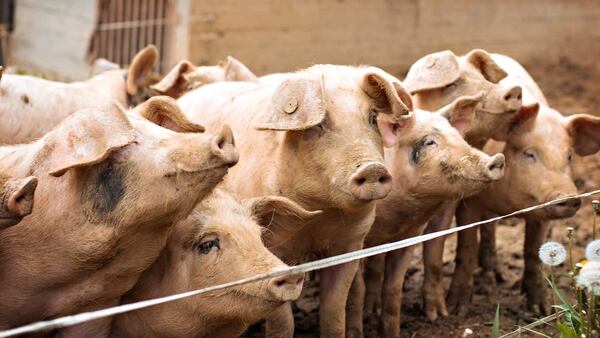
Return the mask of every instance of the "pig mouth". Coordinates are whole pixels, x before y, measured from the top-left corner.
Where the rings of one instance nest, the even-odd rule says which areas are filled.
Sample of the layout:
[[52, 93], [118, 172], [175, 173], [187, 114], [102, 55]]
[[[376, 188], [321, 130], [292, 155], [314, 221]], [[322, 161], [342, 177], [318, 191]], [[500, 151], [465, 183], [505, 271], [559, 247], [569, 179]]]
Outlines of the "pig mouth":
[[190, 176], [207, 173], [208, 172], [214, 171], [218, 174], [220, 174], [222, 170], [223, 171], [227, 171], [230, 165], [224, 164], [223, 165], [215, 166], [204, 168], [190, 170], [184, 169], [182, 169], [170, 172], [169, 172], [163, 176], [168, 177], [179, 177], [183, 175]]
[[275, 299], [271, 297], [258, 295], [243, 291], [238, 290], [234, 293], [238, 296], [243, 296], [250, 299], [259, 300], [267, 304], [269, 304], [269, 306], [279, 306], [287, 301], [276, 299]]
[[0, 229], [14, 225], [18, 223], [22, 220], [23, 217], [18, 216], [16, 217], [12, 217], [8, 216], [10, 217], [0, 217]]

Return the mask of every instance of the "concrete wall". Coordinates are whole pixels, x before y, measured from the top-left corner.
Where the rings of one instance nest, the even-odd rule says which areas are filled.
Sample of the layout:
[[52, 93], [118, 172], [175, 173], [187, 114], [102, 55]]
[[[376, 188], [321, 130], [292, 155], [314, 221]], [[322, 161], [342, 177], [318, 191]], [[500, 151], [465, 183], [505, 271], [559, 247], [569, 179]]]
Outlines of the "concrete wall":
[[450, 48], [459, 54], [474, 48], [482, 48], [511, 55], [525, 62], [546, 59], [555, 60], [562, 56], [595, 60], [600, 54], [600, 2], [596, 0], [514, 0], [492, 1], [464, 0], [306, 0], [302, 1], [282, 0], [198, 0], [192, 2], [189, 33], [190, 37], [189, 57], [193, 62], [212, 64], [228, 55], [233, 55], [260, 74], [297, 69], [316, 63], [367, 64], [377, 65], [395, 73], [401, 73], [417, 59], [427, 53]]
[[12, 39], [9, 66], [16, 66], [30, 71], [41, 72], [52, 77], [64, 79], [79, 79], [88, 77], [89, 67], [86, 60], [86, 54], [91, 35], [94, 29], [96, 5], [96, 0], [17, 0], [15, 12], [15, 30]]

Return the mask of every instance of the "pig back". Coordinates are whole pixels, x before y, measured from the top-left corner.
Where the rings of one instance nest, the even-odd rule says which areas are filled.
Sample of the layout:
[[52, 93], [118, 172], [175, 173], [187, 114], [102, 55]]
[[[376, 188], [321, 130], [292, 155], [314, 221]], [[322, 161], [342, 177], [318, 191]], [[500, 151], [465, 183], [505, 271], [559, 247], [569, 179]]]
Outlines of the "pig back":
[[234, 135], [235, 143], [239, 150], [240, 160], [237, 165], [231, 168], [224, 183], [228, 189], [236, 192], [242, 198], [252, 197], [277, 193], [274, 180], [276, 175], [273, 157], [278, 145], [284, 136], [282, 131], [260, 131], [255, 129], [256, 121], [261, 110], [266, 109], [277, 86], [246, 82], [220, 82], [200, 87], [179, 98], [178, 103], [187, 116], [193, 121], [206, 127], [208, 131], [215, 130], [224, 124], [230, 125]]

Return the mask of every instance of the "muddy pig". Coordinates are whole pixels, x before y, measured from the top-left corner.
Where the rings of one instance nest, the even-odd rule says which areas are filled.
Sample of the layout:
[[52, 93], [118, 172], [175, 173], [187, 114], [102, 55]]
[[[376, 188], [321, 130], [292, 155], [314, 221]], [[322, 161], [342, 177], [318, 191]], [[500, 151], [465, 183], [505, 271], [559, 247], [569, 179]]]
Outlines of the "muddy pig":
[[[551, 200], [577, 194], [577, 190], [573, 181], [571, 164], [573, 156], [589, 156], [600, 150], [600, 118], [582, 114], [565, 117], [549, 106], [543, 94], [533, 79], [517, 61], [502, 55], [494, 54], [492, 58], [510, 74], [503, 81], [520, 85], [523, 89], [524, 104], [518, 115], [497, 132], [496, 138], [505, 142], [490, 141], [486, 146], [485, 151], [502, 151], [506, 157], [507, 164], [505, 177], [479, 194], [462, 202], [457, 213], [457, 224], [464, 224], [507, 213]], [[581, 203], [579, 199], [574, 199], [543, 209], [539, 209], [525, 215], [526, 227], [524, 252], [525, 269], [521, 287], [527, 296], [527, 305], [529, 309], [547, 314], [550, 309], [546, 293], [547, 287], [543, 279], [538, 253], [539, 248], [545, 238], [550, 220], [574, 216]], [[478, 255], [477, 228], [459, 233], [455, 273], [447, 300], [453, 311], [461, 313], [471, 298], [473, 286], [472, 274], [476, 264]], [[480, 261], [486, 283], [493, 286], [496, 281], [495, 228], [494, 224], [481, 227]]]
[[63, 119], [77, 111], [87, 108], [95, 108], [111, 100], [115, 100], [127, 107], [137, 105], [153, 95], [148, 87], [152, 77], [152, 69], [158, 60], [158, 51], [153, 45], [149, 45], [135, 55], [128, 70], [121, 69], [105, 71], [85, 81], [68, 83], [57, 82], [29, 76], [6, 74], [0, 79], [0, 118], [3, 122], [0, 126], [0, 144], [15, 144], [29, 142], [41, 137], [60, 123]]
[[[409, 124], [402, 125], [398, 137], [398, 142], [393, 148], [386, 148], [384, 154], [386, 165], [390, 170], [394, 183], [392, 190], [387, 197], [377, 202], [377, 214], [374, 223], [365, 240], [365, 248], [421, 235], [429, 218], [451, 198], [459, 198], [477, 193], [491, 182], [499, 179], [503, 176], [504, 156], [500, 154], [491, 157], [467, 144], [462, 135], [474, 121], [475, 108], [483, 97], [483, 92], [473, 97], [461, 97], [434, 113], [416, 109], [414, 121]], [[369, 312], [382, 303], [383, 335], [387, 337], [399, 337], [400, 323], [400, 307], [402, 299], [402, 288], [406, 271], [410, 263], [413, 248], [406, 248], [368, 259], [364, 262], [366, 266], [364, 280], [361, 272], [356, 275], [348, 302], [347, 334], [353, 337], [363, 337], [362, 324], [364, 301]], [[368, 296], [365, 301], [365, 288]]]
[[[230, 124], [240, 142], [240, 163], [229, 174], [223, 183], [242, 198], [266, 195], [279, 195], [292, 199], [308, 210], [322, 209], [323, 213], [313, 219], [286, 241], [277, 245], [267, 240], [268, 247], [287, 264], [294, 264], [304, 261], [309, 254], [325, 257], [359, 249], [375, 217], [375, 201], [386, 196], [392, 187], [391, 177], [383, 161], [383, 145], [392, 146], [399, 130], [396, 126], [412, 118], [405, 102], [410, 100], [409, 95], [392, 76], [374, 67], [355, 67], [327, 65], [318, 65], [288, 75], [280, 83], [221, 82], [203, 86], [181, 97], [178, 102], [191, 119], [209, 126], [224, 123]], [[343, 337], [345, 333], [345, 306], [348, 292], [358, 266], [358, 261], [320, 270], [320, 327], [322, 337]], [[292, 336], [293, 332], [293, 320], [290, 307], [286, 305], [279, 310], [273, 320], [267, 322], [268, 335]], [[282, 233], [275, 231], [273, 238], [277, 244]]]
[[[113, 102], [102, 107], [80, 111], [70, 116], [48, 134], [33, 143], [0, 148], [0, 170], [15, 176], [36, 175], [39, 181], [34, 198], [35, 209], [21, 223], [0, 232], [0, 298], [4, 301], [0, 311], [0, 330], [39, 320], [116, 305], [123, 294], [133, 287], [139, 276], [158, 257], [175, 222], [187, 217], [199, 201], [208, 194], [238, 159], [230, 128], [224, 125], [216, 135], [204, 133], [202, 127], [187, 120], [172, 98], [156, 96], [127, 114], [118, 104]], [[66, 336], [100, 336], [106, 333], [110, 322], [107, 318], [64, 329], [60, 334]]]
[[0, 230], [18, 224], [23, 218], [31, 213], [33, 206], [33, 199], [36, 187], [37, 187], [37, 178], [32, 176], [21, 179], [10, 178], [12, 177], [0, 173]]
[[[319, 211], [309, 212], [287, 198], [275, 196], [264, 196], [239, 202], [232, 195], [219, 189], [201, 202], [187, 219], [178, 223], [170, 237], [164, 250], [158, 259], [140, 278], [134, 289], [123, 298], [124, 302], [143, 300], [207, 287], [277, 270], [287, 266], [265, 247], [261, 239], [262, 234], [268, 235], [269, 228], [282, 223], [293, 223], [300, 227], [307, 220], [319, 214]], [[294, 274], [239, 286], [152, 307], [119, 316], [113, 322], [113, 331], [117, 336], [138, 337], [180, 337], [184, 336], [203, 337], [238, 337], [251, 324], [266, 317], [284, 303], [298, 298], [302, 286], [303, 274]]]
[[[413, 96], [415, 106], [425, 110], [434, 111], [464, 95], [474, 95], [483, 91], [484, 97], [476, 108], [474, 122], [464, 136], [469, 144], [481, 149], [492, 133], [517, 111], [521, 106], [521, 88], [517, 85], [504, 85], [499, 82], [508, 75], [492, 58], [488, 52], [480, 49], [475, 49], [462, 56], [456, 56], [452, 51], [444, 51], [430, 54], [420, 59], [412, 65], [403, 83]], [[431, 321], [439, 315], [447, 315], [443, 286], [441, 282], [442, 261], [444, 238], [439, 238], [425, 243], [423, 252], [425, 273], [423, 290], [424, 294], [424, 312]], [[451, 226], [457, 203], [456, 199], [447, 203], [429, 223], [426, 233], [447, 229]]]

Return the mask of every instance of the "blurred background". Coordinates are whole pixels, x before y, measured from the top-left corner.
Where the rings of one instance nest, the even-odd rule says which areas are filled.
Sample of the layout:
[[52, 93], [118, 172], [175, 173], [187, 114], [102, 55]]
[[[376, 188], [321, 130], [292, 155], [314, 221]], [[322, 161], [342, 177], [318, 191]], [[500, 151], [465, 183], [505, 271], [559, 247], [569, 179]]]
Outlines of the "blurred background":
[[502, 1], [448, 0], [251, 0], [0, 0], [0, 31], [1, 63], [28, 71], [41, 73], [60, 79], [82, 79], [88, 77], [92, 60], [102, 57], [125, 66], [137, 51], [149, 43], [156, 44], [161, 53], [160, 71], [164, 71], [182, 59], [187, 59], [196, 64], [214, 64], [228, 55], [235, 56], [258, 74], [295, 70], [315, 63], [368, 64], [381, 67], [392, 73], [401, 74], [418, 58], [430, 52], [449, 49], [458, 54], [476, 48], [508, 54], [527, 64], [541, 59], [552, 63], [563, 57], [584, 62], [596, 60], [600, 54], [600, 2], [596, 0], [508, 0]]

